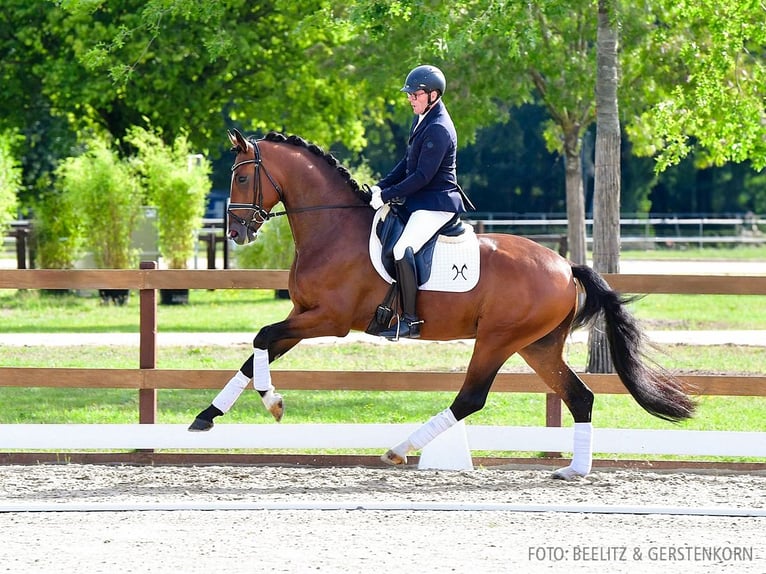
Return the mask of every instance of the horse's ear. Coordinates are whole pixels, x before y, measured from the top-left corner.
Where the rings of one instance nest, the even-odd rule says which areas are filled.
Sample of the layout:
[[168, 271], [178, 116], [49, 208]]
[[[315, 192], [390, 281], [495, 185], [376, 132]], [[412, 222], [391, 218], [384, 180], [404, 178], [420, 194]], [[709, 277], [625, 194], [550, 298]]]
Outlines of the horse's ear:
[[238, 148], [243, 151], [247, 149], [247, 141], [240, 131], [235, 128], [231, 129], [233, 130], [228, 130], [228, 136], [232, 145]]

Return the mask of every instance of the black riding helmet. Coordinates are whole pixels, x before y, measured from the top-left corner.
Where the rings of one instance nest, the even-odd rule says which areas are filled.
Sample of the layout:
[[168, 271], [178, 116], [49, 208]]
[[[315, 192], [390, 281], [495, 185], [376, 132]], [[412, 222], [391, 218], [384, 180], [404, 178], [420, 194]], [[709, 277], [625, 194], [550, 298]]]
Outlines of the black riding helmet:
[[429, 93], [432, 91], [437, 91], [441, 97], [446, 89], [446, 80], [444, 75], [440, 69], [431, 65], [422, 65], [411, 70], [406, 79], [404, 85], [400, 91], [410, 94], [417, 92], [419, 90], [423, 90]]

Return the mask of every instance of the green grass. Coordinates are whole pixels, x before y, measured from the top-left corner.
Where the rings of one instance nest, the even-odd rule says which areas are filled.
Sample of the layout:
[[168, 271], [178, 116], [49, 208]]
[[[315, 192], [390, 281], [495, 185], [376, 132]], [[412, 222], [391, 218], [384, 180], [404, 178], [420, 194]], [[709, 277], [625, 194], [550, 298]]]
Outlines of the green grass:
[[[380, 345], [368, 343], [324, 344], [302, 343], [272, 365], [275, 369], [310, 370], [444, 371], [461, 372], [466, 370], [473, 346], [460, 342], [438, 343], [422, 341], [416, 344], [396, 345], [392, 344]], [[732, 374], [761, 374], [766, 360], [766, 347], [665, 345], [647, 349], [649, 358], [666, 368], [685, 373]], [[34, 346], [30, 347], [0, 347], [0, 365], [12, 367], [85, 368], [138, 368], [139, 359], [136, 347], [112, 346], [83, 346], [61, 347]], [[225, 371], [236, 370], [252, 351], [249, 344], [226, 346], [159, 347], [157, 353], [157, 367], [171, 369], [219, 369]], [[567, 346], [567, 359], [575, 369], [582, 370], [586, 365], [587, 349], [585, 343], [573, 343]], [[519, 356], [512, 356], [502, 369], [508, 371], [529, 370]]]
[[[52, 295], [36, 290], [17, 291], [5, 290], [0, 292], [0, 331], [9, 333], [110, 332], [139, 332], [139, 293], [134, 290], [125, 306], [103, 305], [97, 296], [84, 297], [73, 295]], [[283, 319], [291, 307], [290, 301], [275, 299], [273, 291], [265, 290], [242, 290], [232, 289], [211, 291], [205, 290], [191, 290], [189, 305], [158, 305], [157, 317], [159, 328], [166, 332], [211, 332], [256, 331], [260, 326]]]
[[621, 258], [625, 260], [635, 259], [646, 260], [713, 260], [766, 261], [766, 245], [734, 245], [727, 247], [715, 246], [701, 247], [679, 244], [672, 248], [664, 248], [660, 246], [652, 250], [632, 250], [623, 248], [621, 252]]

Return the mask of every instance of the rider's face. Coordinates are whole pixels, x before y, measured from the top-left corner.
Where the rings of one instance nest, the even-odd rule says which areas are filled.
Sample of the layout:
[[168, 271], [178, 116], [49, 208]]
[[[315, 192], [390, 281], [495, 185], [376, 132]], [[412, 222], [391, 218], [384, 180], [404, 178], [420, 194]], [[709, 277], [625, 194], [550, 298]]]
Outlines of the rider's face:
[[[429, 94], [423, 90], [419, 90], [411, 94], [407, 94], [408, 99], [413, 109], [414, 113], [419, 115], [425, 112], [429, 102]], [[435, 93], [431, 92], [433, 98]]]

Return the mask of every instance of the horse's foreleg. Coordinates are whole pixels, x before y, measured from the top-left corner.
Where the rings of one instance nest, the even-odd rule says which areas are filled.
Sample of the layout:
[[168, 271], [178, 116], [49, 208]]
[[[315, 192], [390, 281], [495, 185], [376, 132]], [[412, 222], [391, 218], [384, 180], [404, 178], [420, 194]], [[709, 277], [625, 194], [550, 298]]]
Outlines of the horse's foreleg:
[[284, 403], [280, 394], [276, 393], [270, 377], [269, 363], [283, 354], [295, 345], [298, 341], [281, 340], [275, 343], [271, 352], [261, 348], [254, 348], [254, 351], [213, 400], [210, 406], [198, 414], [188, 430], [193, 431], [208, 431], [214, 426], [214, 419], [229, 411], [252, 379], [254, 388], [258, 391], [266, 408], [279, 423], [284, 413]]
[[271, 380], [269, 365], [270, 362], [268, 349], [254, 348], [253, 359], [253, 385], [255, 389], [260, 395], [263, 403], [266, 408], [272, 415], [277, 422], [280, 422], [284, 413], [284, 402], [282, 396], [276, 392]]
[[254, 355], [251, 354], [249, 358], [244, 362], [242, 366], [226, 384], [207, 408], [198, 414], [187, 430], [194, 432], [209, 431], [214, 425], [214, 419], [228, 412], [249, 383], [253, 372], [253, 359]]

